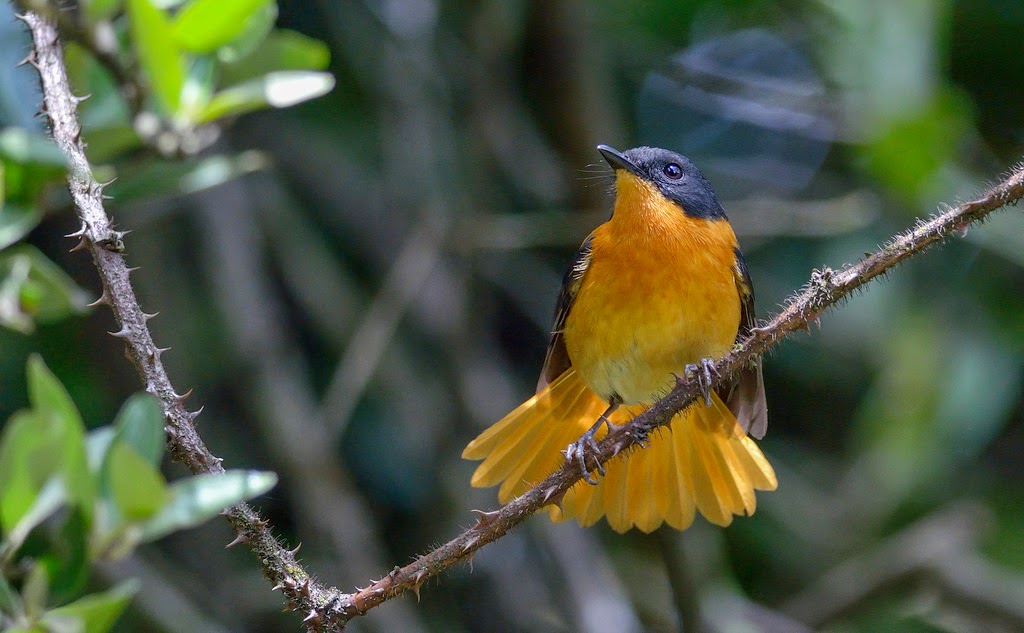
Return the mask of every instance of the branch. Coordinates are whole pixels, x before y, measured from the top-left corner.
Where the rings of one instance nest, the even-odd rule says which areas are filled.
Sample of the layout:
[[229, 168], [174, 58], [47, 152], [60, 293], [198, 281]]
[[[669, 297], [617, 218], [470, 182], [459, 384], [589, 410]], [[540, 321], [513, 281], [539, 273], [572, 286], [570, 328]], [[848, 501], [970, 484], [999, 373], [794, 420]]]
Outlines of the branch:
[[[155, 346], [145, 323], [152, 315], [143, 314], [133, 293], [123, 255], [123, 233], [114, 230], [102, 204], [102, 186], [95, 180], [86, 160], [75, 111], [78, 100], [70, 94], [55, 24], [30, 11], [23, 17], [33, 33], [34, 53], [28, 60], [40, 71], [46, 108], [55, 140], [69, 158], [68, 185], [83, 228], [72, 235], [81, 239], [76, 248], [91, 252], [105, 290], [96, 304], [110, 304], [120, 329], [113, 335], [123, 340], [147, 390], [161, 399], [167, 420], [167, 434], [173, 456], [196, 473], [222, 473], [221, 460], [208, 451], [192, 424], [197, 412], [188, 412], [183, 405], [186, 395], [176, 394], [159, 359], [163, 350]], [[418, 591], [423, 582], [470, 556], [485, 545], [496, 540], [545, 505], [556, 502], [584, 476], [576, 462], [568, 463], [535, 487], [496, 511], [479, 513], [478, 523], [452, 540], [403, 567], [398, 567], [370, 586], [347, 595], [314, 581], [270, 532], [267, 522], [245, 503], [225, 512], [237, 531], [237, 542], [247, 542], [260, 560], [265, 574], [283, 591], [290, 608], [309, 611], [305, 621], [311, 630], [341, 631], [347, 621], [408, 590]], [[990, 212], [1024, 198], [1024, 165], [983, 195], [915, 225], [858, 263], [838, 271], [825, 267], [812, 273], [809, 283], [774, 319], [755, 331], [718, 363], [719, 382], [743, 368], [788, 335], [817, 321], [825, 310], [901, 262], [984, 219]], [[596, 457], [601, 463], [641, 444], [653, 429], [669, 423], [673, 416], [701, 396], [696, 382], [680, 378], [677, 387], [643, 414], [601, 441]]]
[[[893, 238], [871, 255], [839, 271], [826, 267], [812, 272], [809, 282], [785, 307], [780, 313], [737, 345], [735, 350], [716, 363], [719, 374], [716, 384], [749, 365], [758, 357], [797, 330], [805, 330], [826, 311], [872, 280], [888, 272], [898, 264], [955, 234], [963, 234], [970, 225], [983, 221], [991, 212], [1020, 200], [1024, 195], [1024, 164], [1018, 164], [1008, 176], [980, 197], [944, 211], [925, 221], [918, 221], [913, 228]], [[335, 607], [349, 617], [362, 614], [392, 597], [409, 590], [417, 591], [425, 580], [470, 557], [483, 546], [499, 538], [543, 506], [556, 502], [584, 476], [576, 461], [571, 461], [530, 490], [496, 511], [480, 513], [477, 523], [454, 539], [401, 568], [397, 567], [384, 578], [355, 593], [340, 597]], [[702, 395], [697, 381], [680, 378], [676, 387], [648, 410], [602, 440], [595, 458], [602, 463], [623, 452], [640, 446], [653, 430], [669, 423], [674, 416]]]
[[[112, 335], [125, 341], [128, 356], [138, 371], [146, 390], [159, 398], [166, 418], [165, 430], [173, 457], [195, 473], [223, 473], [222, 459], [210, 452], [198, 434], [193, 422], [199, 411], [189, 412], [183, 404], [190, 392], [181, 395], [175, 391], [161, 361], [163, 350], [155, 345], [145, 322], [156, 315], [144, 313], [140, 307], [129, 279], [130, 269], [124, 259], [124, 232], [116, 231], [103, 206], [103, 185], [97, 182], [86, 159], [76, 109], [80, 100], [71, 94], [56, 26], [51, 20], [31, 10], [21, 17], [32, 32], [33, 52], [26, 61], [39, 70], [44, 96], [44, 110], [50, 122], [53, 138], [68, 158], [68, 187], [81, 224], [81, 229], [70, 236], [80, 238], [73, 250], [89, 250], [104, 288], [102, 294], [93, 305], [110, 305], [119, 328]], [[271, 533], [266, 520], [247, 504], [239, 504], [224, 512], [238, 534], [236, 542], [246, 542], [261, 562], [265, 575], [283, 590], [289, 607], [314, 614], [339, 592], [317, 583], [295, 559], [295, 551], [284, 548]], [[341, 631], [343, 622], [322, 622], [321, 631]]]

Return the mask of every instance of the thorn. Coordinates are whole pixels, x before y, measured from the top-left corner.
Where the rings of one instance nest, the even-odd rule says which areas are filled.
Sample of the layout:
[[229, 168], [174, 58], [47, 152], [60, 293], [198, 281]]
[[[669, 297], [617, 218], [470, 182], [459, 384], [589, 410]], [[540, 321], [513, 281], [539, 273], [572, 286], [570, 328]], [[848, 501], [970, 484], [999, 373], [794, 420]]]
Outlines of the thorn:
[[400, 573], [401, 569], [397, 564], [389, 573], [388, 576], [389, 578], [393, 578], [395, 577]]
[[321, 616], [319, 612], [315, 609], [311, 609], [309, 613], [302, 621], [304, 623], [316, 622], [320, 620]]
[[271, 588], [271, 591], [276, 591], [285, 589], [284, 588], [284, 584], [282, 583], [278, 583]]
[[474, 536], [469, 538], [463, 546], [462, 549], [462, 553], [464, 554], [468, 552], [476, 546], [479, 541], [479, 537]]
[[[187, 412], [187, 416], [190, 421], [194, 421], [204, 411], [205, 405], [196, 410], [191, 412]], [[224, 461], [222, 459], [218, 458], [220, 461]]]
[[421, 568], [413, 577], [413, 583], [412, 589], [417, 597], [417, 601], [420, 602], [420, 589], [423, 583], [426, 578], [427, 574], [426, 570]]
[[110, 298], [108, 293], [105, 288], [99, 298], [94, 301], [85, 305], [88, 307], [97, 307], [101, 305], [110, 305]]
[[[126, 272], [130, 274], [140, 269], [140, 267], [136, 266], [134, 267], [128, 267], [126, 268]], [[123, 249], [123, 244], [122, 246], [122, 251]]]
[[[25, 58], [16, 63], [15, 67], [20, 67], [27, 64], [34, 64], [34, 51], [28, 53]], [[16, 16], [20, 18], [22, 16]]]
[[147, 322], [160, 314], [159, 312], [151, 313], [149, 313], [141, 312], [141, 315], [144, 322]]
[[193, 392], [193, 388], [189, 388], [184, 394], [178, 394], [172, 391], [172, 398], [176, 400], [180, 405], [191, 396]]
[[92, 95], [87, 93], [86, 95], [80, 96], [71, 95], [70, 99], [76, 106], [85, 101], [89, 99]]
[[88, 245], [86, 236], [82, 236], [79, 240], [68, 252], [71, 253], [79, 251], [86, 250]]
[[129, 337], [130, 333], [127, 328], [124, 327], [116, 332], [108, 332], [112, 337], [124, 339]]
[[287, 550], [288, 553], [294, 557], [299, 551], [302, 547], [302, 543], [300, 542], [296, 547], [290, 550]]
[[249, 538], [243, 534], [238, 534], [234, 539], [225, 546], [225, 548], [230, 548], [240, 544], [248, 542]]
[[470, 510], [477, 515], [477, 522], [474, 528], [481, 528], [490, 524], [495, 521], [500, 512], [499, 510], [487, 511], [474, 509]]
[[549, 504], [558, 491], [557, 486], [552, 485], [544, 491], [543, 498], [544, 505]]
[[66, 235], [63, 237], [70, 238], [81, 237], [85, 236], [87, 231], [87, 227], [83, 222], [79, 230]]

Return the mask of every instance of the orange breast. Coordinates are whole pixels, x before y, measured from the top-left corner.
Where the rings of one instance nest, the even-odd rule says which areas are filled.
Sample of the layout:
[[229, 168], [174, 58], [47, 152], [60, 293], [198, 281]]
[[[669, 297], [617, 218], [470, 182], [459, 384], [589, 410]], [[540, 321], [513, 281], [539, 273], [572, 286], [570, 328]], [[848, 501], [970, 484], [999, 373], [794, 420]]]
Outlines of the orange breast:
[[565, 324], [564, 337], [569, 356], [581, 379], [603, 399], [616, 395], [626, 404], [649, 403], [670, 390], [674, 382], [673, 373], [681, 374], [687, 364], [720, 357], [732, 348], [740, 322], [740, 301], [734, 274], [736, 238], [727, 220], [710, 221], [686, 216], [680, 208], [651, 191], [624, 191], [621, 180], [613, 219], [594, 230], [590, 262]]

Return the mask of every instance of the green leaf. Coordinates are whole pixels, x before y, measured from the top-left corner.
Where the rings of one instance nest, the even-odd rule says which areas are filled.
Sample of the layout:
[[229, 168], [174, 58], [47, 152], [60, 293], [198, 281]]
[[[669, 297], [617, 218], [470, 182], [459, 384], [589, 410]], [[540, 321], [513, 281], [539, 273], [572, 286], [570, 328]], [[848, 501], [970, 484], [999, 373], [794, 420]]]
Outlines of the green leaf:
[[90, 510], [95, 499], [95, 481], [88, 467], [85, 445], [85, 428], [77, 409], [64, 387], [49, 370], [40, 356], [34, 354], [28, 359], [27, 380], [30, 401], [36, 413], [59, 429], [62, 472], [69, 500], [85, 510]]
[[64, 505], [67, 499], [65, 487], [60, 478], [54, 476], [46, 483], [35, 497], [31, 506], [21, 517], [6, 535], [3, 545], [3, 554], [19, 549], [31, 531]]
[[277, 2], [267, 2], [245, 22], [245, 26], [241, 33], [231, 41], [217, 50], [217, 59], [222, 62], [234, 62], [249, 55], [263, 44], [268, 36], [273, 30], [278, 14]]
[[112, 19], [121, 9], [123, 5], [123, 0], [82, 0], [81, 3], [85, 11], [85, 15], [89, 21], [93, 22]]
[[226, 62], [222, 69], [222, 81], [227, 85], [236, 84], [265, 75], [270, 72], [289, 70], [325, 70], [330, 62], [330, 52], [325, 43], [294, 31], [286, 30], [273, 30], [264, 41], [249, 54], [236, 61], [222, 60]]
[[178, 195], [198, 192], [252, 172], [266, 168], [269, 164], [269, 158], [261, 152], [250, 150], [232, 156], [216, 155], [192, 161], [169, 161], [161, 159], [136, 165], [134, 170], [125, 172], [122, 177], [107, 189], [120, 203], [163, 195]]
[[291, 106], [326, 94], [334, 87], [334, 78], [330, 73], [309, 71], [279, 71], [267, 74], [263, 77], [230, 87], [215, 94], [206, 108], [199, 116], [197, 120], [202, 123], [210, 122], [228, 116], [232, 116], [268, 107], [282, 108]]
[[90, 575], [89, 544], [91, 520], [87, 519], [86, 514], [79, 509], [72, 509], [65, 517], [59, 531], [51, 540], [49, 549], [38, 558], [38, 563], [46, 567], [50, 583], [51, 604], [62, 604], [81, 595], [87, 584]]
[[73, 619], [81, 622], [83, 628], [79, 629], [83, 633], [105, 633], [111, 629], [138, 590], [139, 586], [137, 581], [131, 580], [121, 583], [107, 591], [86, 596], [79, 599], [67, 605], [48, 611], [43, 618], [43, 622], [48, 624], [57, 619]]
[[86, 448], [88, 461], [90, 469], [95, 472], [99, 472], [106, 458], [107, 453], [112, 445], [116, 434], [115, 429], [111, 426], [105, 426], [93, 430], [88, 433], [86, 440]]
[[213, 57], [205, 56], [193, 59], [188, 69], [182, 91], [180, 110], [187, 120], [194, 120], [197, 113], [204, 109], [210, 99], [214, 89], [214, 79], [215, 61]]
[[39, 354], [33, 354], [28, 360], [26, 372], [29, 397], [30, 402], [34, 410], [44, 415], [55, 416], [66, 425], [82, 426], [82, 422], [76, 406], [62, 384], [50, 371]]
[[34, 130], [16, 127], [0, 128], [0, 250], [17, 241], [38, 224], [42, 215], [38, 202], [45, 187], [64, 177], [66, 162], [63, 154], [49, 138]]
[[[38, 206], [27, 206], [14, 203], [7, 203], [0, 206], [0, 250], [15, 243], [26, 235], [41, 221], [42, 213]], [[2, 179], [2, 166], [0, 163], [0, 179]]]
[[173, 34], [182, 47], [192, 53], [207, 54], [230, 42], [243, 33], [249, 22], [270, 0], [192, 0], [176, 17], [173, 27]]
[[142, 538], [145, 542], [155, 540], [175, 531], [196, 526], [215, 516], [228, 507], [266, 492], [276, 484], [277, 476], [271, 472], [232, 470], [222, 474], [199, 475], [175, 482], [171, 487], [172, 495], [171, 500], [160, 513], [143, 526]]
[[16, 618], [20, 617], [23, 612], [23, 605], [20, 596], [9, 583], [4, 574], [0, 574], [0, 614], [5, 614], [12, 615]]
[[78, 105], [78, 114], [82, 127], [86, 129], [89, 140], [87, 151], [92, 159], [93, 146], [97, 141], [106, 142], [105, 136], [106, 132], [100, 133], [97, 128], [131, 127], [132, 116], [118, 85], [107, 68], [98, 61], [93, 54], [73, 41], [68, 41], [65, 46], [65, 61], [74, 94], [88, 94], [89, 98]]
[[165, 449], [164, 416], [160, 403], [154, 396], [146, 393], [137, 393], [129, 398], [122, 407], [114, 421], [118, 440], [127, 444], [151, 464], [155, 466], [159, 465]]
[[142, 521], [150, 518], [164, 506], [168, 498], [167, 485], [161, 473], [156, 467], [127, 444], [115, 441], [108, 454], [104, 469], [104, 487], [109, 493], [122, 517], [130, 522]]
[[22, 411], [16, 413], [9, 419], [0, 438], [0, 526], [5, 534], [9, 534], [34, 505], [42, 487], [54, 475], [58, 473], [61, 467], [60, 445], [62, 441], [56, 421], [47, 418], [34, 411]]
[[131, 38], [136, 48], [141, 66], [149, 80], [151, 88], [165, 114], [174, 115], [178, 113], [185, 78], [186, 66], [185, 59], [174, 36], [170, 20], [167, 15], [149, 0], [128, 0], [128, 10], [131, 28]]
[[63, 169], [66, 165], [65, 157], [59, 148], [46, 135], [20, 127], [7, 127], [0, 130], [0, 158], [21, 164], [30, 164], [47, 165]]
[[42, 565], [32, 565], [22, 587], [21, 593], [25, 608], [26, 614], [29, 620], [34, 620], [41, 616], [44, 611], [49, 595], [49, 581], [47, 570]]
[[73, 314], [85, 312], [87, 308], [85, 294], [65, 272], [34, 247], [26, 244], [19, 244], [0, 253], [0, 324], [25, 333], [32, 332], [35, 323], [52, 322]]

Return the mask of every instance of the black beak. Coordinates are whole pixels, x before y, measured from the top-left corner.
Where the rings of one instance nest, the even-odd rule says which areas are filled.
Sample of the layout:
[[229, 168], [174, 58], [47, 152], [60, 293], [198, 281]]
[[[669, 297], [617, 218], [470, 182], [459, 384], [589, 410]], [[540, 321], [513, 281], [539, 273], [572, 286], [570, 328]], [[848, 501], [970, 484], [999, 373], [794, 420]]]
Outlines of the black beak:
[[639, 177], [642, 177], [640, 170], [627, 158], [619, 151], [606, 145], [598, 145], [597, 148], [609, 165], [615, 170], [623, 169]]

